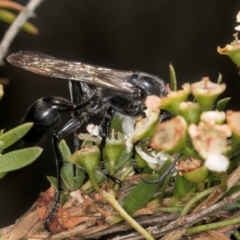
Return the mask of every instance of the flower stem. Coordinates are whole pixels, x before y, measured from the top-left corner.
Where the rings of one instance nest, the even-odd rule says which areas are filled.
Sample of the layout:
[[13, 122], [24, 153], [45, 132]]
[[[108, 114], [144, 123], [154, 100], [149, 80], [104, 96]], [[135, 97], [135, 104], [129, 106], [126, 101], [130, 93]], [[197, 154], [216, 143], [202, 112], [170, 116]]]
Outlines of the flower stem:
[[199, 192], [203, 192], [205, 189], [205, 182], [199, 182], [201, 183], [196, 183], [197, 187]]
[[[134, 168], [132, 166], [128, 166], [124, 172], [122, 174], [119, 179], [119, 180], [123, 182], [126, 178], [128, 176], [130, 176], [128, 175], [134, 171]], [[119, 184], [115, 184], [114, 189], [116, 191], [118, 191], [120, 187]]]
[[90, 182], [91, 182], [93, 187], [96, 191], [96, 192], [100, 193], [101, 190], [100, 187], [99, 187], [94, 174], [94, 171], [87, 173], [89, 174]]
[[226, 172], [221, 172], [220, 175], [221, 179], [221, 183], [220, 187], [222, 191], [222, 192], [226, 192], [227, 190], [227, 183], [228, 177]]
[[120, 205], [115, 198], [114, 195], [109, 192], [107, 193], [106, 191], [102, 190], [101, 193], [104, 199], [105, 200], [118, 212], [121, 217], [125, 220], [137, 231], [144, 237], [148, 240], [154, 240], [154, 238], [142, 227], [129, 215], [127, 213]]
[[116, 168], [115, 165], [115, 161], [109, 161], [109, 174], [113, 176], [115, 173]]

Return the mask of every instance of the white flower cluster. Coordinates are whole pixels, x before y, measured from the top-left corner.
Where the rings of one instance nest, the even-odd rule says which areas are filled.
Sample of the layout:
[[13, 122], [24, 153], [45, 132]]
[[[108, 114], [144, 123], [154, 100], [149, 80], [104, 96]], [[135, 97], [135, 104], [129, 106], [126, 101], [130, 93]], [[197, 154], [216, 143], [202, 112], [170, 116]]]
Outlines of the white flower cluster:
[[205, 165], [210, 171], [221, 172], [225, 172], [229, 165], [229, 160], [224, 154], [229, 150], [228, 141], [227, 139], [231, 136], [232, 133], [230, 127], [226, 124], [219, 124], [225, 121], [225, 117], [226, 117], [224, 112], [213, 111], [209, 111], [201, 114], [200, 118], [202, 121], [198, 125], [192, 124], [189, 127], [188, 131], [191, 138], [194, 146], [197, 151], [202, 158], [205, 159]]

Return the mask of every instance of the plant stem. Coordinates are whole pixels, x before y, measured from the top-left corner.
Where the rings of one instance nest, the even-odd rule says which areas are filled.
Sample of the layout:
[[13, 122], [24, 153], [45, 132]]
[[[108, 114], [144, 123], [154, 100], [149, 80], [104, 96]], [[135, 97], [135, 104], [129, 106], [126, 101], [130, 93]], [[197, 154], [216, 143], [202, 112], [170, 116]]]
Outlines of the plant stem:
[[100, 193], [101, 191], [100, 187], [99, 187], [94, 174], [94, 171], [87, 173], [89, 174], [90, 182], [91, 182], [93, 187], [96, 191], [96, 192]]
[[186, 229], [186, 234], [190, 235], [205, 231], [216, 229], [231, 225], [238, 224], [240, 223], [240, 217], [236, 217], [238, 218], [234, 218], [223, 221], [218, 222], [204, 225], [192, 227]]
[[115, 165], [115, 161], [109, 161], [109, 174], [113, 176], [115, 173], [116, 169]]
[[205, 182], [201, 182], [196, 184], [199, 192], [203, 192], [205, 189]]
[[114, 195], [109, 192], [108, 194], [106, 191], [102, 190], [101, 193], [104, 199], [105, 200], [117, 211], [122, 218], [126, 221], [137, 231], [144, 237], [148, 240], [154, 240], [154, 238], [143, 228], [129, 215], [128, 214], [119, 204], [115, 198]]
[[1, 42], [0, 47], [0, 64], [1, 64], [3, 59], [7, 53], [7, 51], [10, 45], [22, 26], [27, 20], [28, 18], [32, 16], [33, 13], [38, 6], [44, 0], [30, 0], [28, 4], [22, 10], [6, 32]]
[[222, 192], [226, 192], [227, 190], [227, 186], [228, 188], [227, 183], [228, 177], [226, 172], [222, 172], [221, 174], [220, 172], [221, 181], [221, 185], [220, 185]]
[[201, 192], [190, 200], [185, 206], [180, 214], [180, 217], [186, 216], [190, 211], [195, 204], [203, 198], [204, 198], [210, 194], [212, 193], [215, 188], [210, 188], [208, 189], [207, 189]]

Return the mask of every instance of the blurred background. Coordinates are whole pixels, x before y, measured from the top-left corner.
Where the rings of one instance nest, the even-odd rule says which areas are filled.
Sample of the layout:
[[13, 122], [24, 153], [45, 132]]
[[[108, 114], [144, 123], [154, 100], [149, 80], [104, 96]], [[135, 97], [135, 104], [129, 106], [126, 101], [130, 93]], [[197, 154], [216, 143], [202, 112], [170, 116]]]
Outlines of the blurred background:
[[[232, 34], [236, 25], [236, 15], [240, 9], [239, 0], [210, 0], [193, 1], [153, 0], [98, 1], [92, 0], [85, 1], [81, 0], [47, 0], [36, 10], [37, 18], [30, 20], [40, 29], [40, 34], [36, 37], [23, 32], [17, 36], [9, 49], [9, 53], [24, 50], [31, 50], [43, 52], [56, 57], [68, 59], [124, 70], [142, 71], [156, 75], [169, 82], [169, 63], [173, 62], [179, 83], [199, 81], [203, 76], [209, 76], [213, 82], [218, 79], [218, 72], [222, 74], [227, 87], [224, 97], [231, 96], [232, 100], [228, 106], [229, 109], [239, 110], [240, 94], [240, 79], [237, 68], [227, 57], [219, 55], [216, 50], [218, 45], [222, 47], [233, 40]], [[51, 136], [48, 136], [42, 145], [44, 152], [38, 160], [30, 166], [15, 172], [9, 173], [0, 182], [1, 195], [0, 202], [0, 227], [11, 224], [26, 211], [37, 198], [40, 192], [48, 188], [48, 184], [45, 175], [55, 175], [55, 164], [54, 157], [51, 147]], [[69, 98], [68, 85], [67, 81], [39, 76], [14, 67], [8, 63], [0, 69], [0, 77], [9, 79], [9, 84], [4, 87], [5, 94], [0, 103], [0, 129], [8, 130], [18, 125], [27, 108], [36, 100], [41, 97], [54, 95]], [[8, 24], [0, 23], [0, 37], [8, 29]], [[67, 113], [63, 118], [63, 123], [70, 119]], [[25, 5], [28, 1], [16, 1]], [[19, 144], [15, 144], [15, 148], [19, 148]]]

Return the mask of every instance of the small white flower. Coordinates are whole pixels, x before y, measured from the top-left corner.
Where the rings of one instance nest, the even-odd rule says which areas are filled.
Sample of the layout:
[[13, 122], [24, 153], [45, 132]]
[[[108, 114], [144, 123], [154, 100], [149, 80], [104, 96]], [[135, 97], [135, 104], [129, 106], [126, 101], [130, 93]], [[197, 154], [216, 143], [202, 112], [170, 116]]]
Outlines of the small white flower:
[[[239, 11], [236, 17], [236, 22], [240, 22], [240, 11]], [[240, 26], [239, 24], [236, 28], [235, 26], [235, 30], [240, 31]]]
[[156, 153], [155, 150], [150, 151], [148, 152], [144, 151], [144, 149], [140, 146], [142, 145], [137, 145], [135, 148], [137, 153], [146, 161], [150, 169], [156, 170], [162, 167], [166, 160], [170, 159], [170, 155], [163, 152], [160, 152]]
[[144, 151], [140, 145], [137, 145], [135, 148], [137, 153], [148, 163], [150, 164], [154, 164], [156, 165], [158, 164], [158, 160], [155, 158], [151, 156]]
[[209, 154], [208, 158], [206, 159], [205, 163], [206, 169], [207, 167], [210, 171], [219, 172], [226, 172], [227, 170], [229, 165], [229, 161], [227, 157], [219, 153], [211, 153], [213, 154]]
[[99, 135], [99, 126], [92, 124], [88, 124], [86, 128], [88, 132], [89, 133], [82, 133], [78, 134], [79, 139], [83, 140], [84, 141], [90, 141], [95, 142], [98, 146], [101, 142], [101, 137]]
[[99, 136], [99, 127], [96, 125], [92, 124], [88, 124], [86, 128], [88, 132], [91, 136]]
[[188, 129], [188, 131], [192, 141], [194, 147], [200, 155], [202, 158], [206, 159], [211, 155], [217, 153], [221, 154], [227, 152], [229, 149], [227, 138], [231, 136], [231, 131], [228, 125], [225, 124], [221, 125], [217, 125], [219, 124], [214, 125], [204, 122], [200, 122], [199, 125], [191, 124]]

